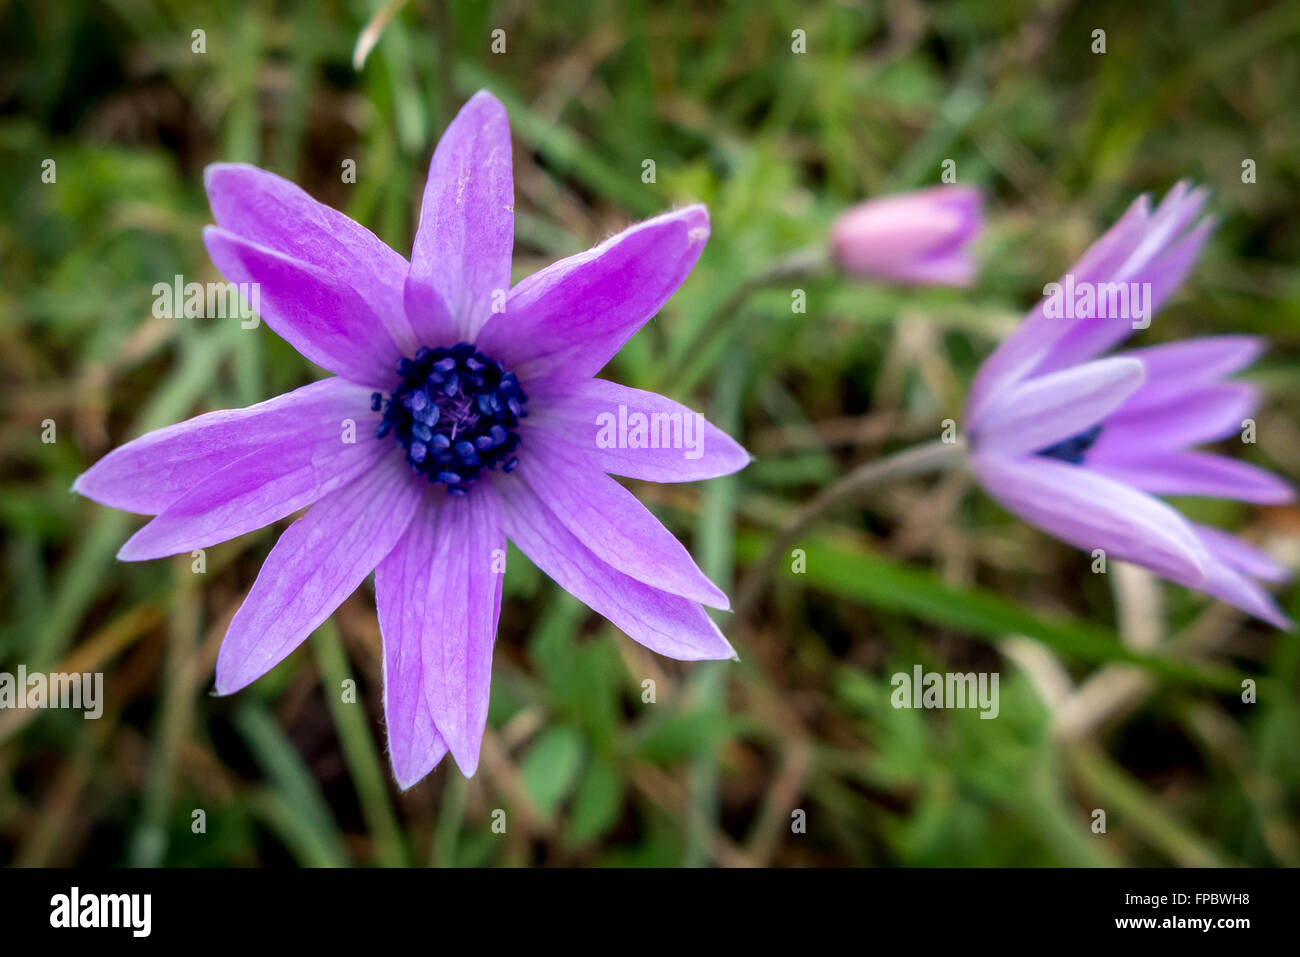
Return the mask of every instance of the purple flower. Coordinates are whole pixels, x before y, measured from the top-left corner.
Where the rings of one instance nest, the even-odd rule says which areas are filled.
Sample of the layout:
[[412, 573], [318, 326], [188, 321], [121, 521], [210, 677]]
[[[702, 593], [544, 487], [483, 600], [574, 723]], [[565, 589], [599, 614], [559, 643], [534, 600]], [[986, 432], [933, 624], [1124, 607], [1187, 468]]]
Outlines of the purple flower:
[[[1201, 590], [1283, 629], [1292, 624], [1257, 580], [1280, 581], [1286, 572], [1260, 551], [1221, 530], [1193, 523], [1155, 495], [1206, 496], [1272, 505], [1292, 501], [1292, 489], [1277, 477], [1252, 465], [1189, 447], [1237, 435], [1261, 398], [1253, 386], [1223, 379], [1250, 364], [1264, 347], [1260, 339], [1236, 334], [1148, 347], [1097, 359], [1144, 324], [1188, 274], [1213, 225], [1208, 217], [1196, 224], [1206, 193], [1179, 182], [1153, 212], [1147, 195], [1136, 200], [1118, 223], [1088, 249], [1060, 285], [1075, 292], [1062, 303], [1059, 289], [1051, 291], [1022, 325], [984, 362], [975, 379], [965, 412], [973, 469], [986, 490], [1007, 509], [1072, 545], [1138, 564], [1172, 581]], [[1116, 314], [1125, 299], [1144, 303], [1145, 316]], [[1075, 318], [1062, 318], [1064, 304]]]
[[841, 214], [831, 228], [832, 255], [844, 270], [855, 275], [910, 284], [968, 286], [976, 268], [966, 248], [982, 228], [982, 194], [972, 187], [943, 185], [860, 203]]
[[693, 481], [733, 473], [750, 460], [739, 444], [677, 402], [593, 377], [684, 282], [710, 234], [707, 212], [699, 205], [655, 217], [510, 286], [514, 210], [510, 135], [505, 109], [482, 91], [466, 104], [440, 140], [432, 160], [410, 263], [356, 223], [277, 176], [244, 164], [209, 167], [205, 181], [217, 225], [203, 231], [212, 260], [230, 282], [260, 284], [262, 318], [305, 357], [336, 375], [246, 409], [214, 412], [147, 434], [114, 451], [77, 479], [75, 490], [106, 505], [156, 516], [121, 548], [119, 559], [146, 560], [212, 546], [312, 507], [280, 536], [225, 636], [217, 663], [217, 693], [231, 694], [268, 672], [318, 627], [373, 569], [384, 652], [384, 701], [393, 770], [404, 789], [425, 776], [449, 749], [465, 775], [475, 772], [486, 716], [507, 538], [562, 587], [658, 654], [686, 660], [732, 658], [735, 653], [701, 605], [728, 608], [728, 600], [655, 517], [607, 473], [660, 482]]

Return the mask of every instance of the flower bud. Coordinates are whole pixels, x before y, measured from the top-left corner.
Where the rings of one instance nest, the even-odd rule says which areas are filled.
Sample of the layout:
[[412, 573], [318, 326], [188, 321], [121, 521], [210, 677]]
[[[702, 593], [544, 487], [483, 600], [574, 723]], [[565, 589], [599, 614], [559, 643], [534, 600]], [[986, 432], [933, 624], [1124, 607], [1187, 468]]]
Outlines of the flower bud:
[[834, 223], [831, 233], [831, 249], [836, 262], [849, 274], [910, 284], [969, 286], [976, 266], [965, 248], [982, 228], [982, 194], [975, 188], [952, 185], [943, 185], [864, 202], [848, 209]]

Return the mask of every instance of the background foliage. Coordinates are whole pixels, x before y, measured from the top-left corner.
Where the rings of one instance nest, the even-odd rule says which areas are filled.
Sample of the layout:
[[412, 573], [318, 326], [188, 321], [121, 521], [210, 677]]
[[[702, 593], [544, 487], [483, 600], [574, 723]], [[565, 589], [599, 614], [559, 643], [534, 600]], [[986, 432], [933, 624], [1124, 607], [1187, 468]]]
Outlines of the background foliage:
[[[0, 859], [22, 864], [911, 865], [1295, 864], [1300, 861], [1300, 643], [1129, 569], [1091, 575], [1087, 558], [1010, 519], [958, 474], [900, 485], [826, 517], [806, 544], [807, 575], [781, 574], [751, 620], [727, 623], [744, 661], [690, 666], [654, 657], [575, 603], [512, 553], [482, 767], [469, 782], [448, 761], [408, 794], [395, 790], [382, 748], [379, 634], [367, 585], [283, 665], [234, 698], [208, 697], [218, 641], [280, 528], [210, 549], [204, 576], [181, 560], [119, 565], [112, 555], [140, 520], [68, 494], [73, 476], [122, 440], [203, 411], [253, 403], [312, 379], [309, 366], [265, 328], [247, 333], [235, 321], [153, 319], [154, 282], [218, 279], [202, 247], [204, 164], [252, 161], [291, 178], [407, 251], [432, 143], [464, 97], [487, 86], [508, 105], [515, 139], [518, 277], [674, 203], [707, 202], [714, 233], [696, 273], [608, 370], [620, 382], [659, 389], [706, 412], [759, 456], [741, 475], [701, 485], [637, 488], [729, 590], [793, 508], [852, 465], [937, 433], [941, 418], [956, 417], [977, 362], [1134, 195], [1189, 177], [1211, 184], [1221, 226], [1188, 285], [1144, 339], [1250, 330], [1276, 343], [1252, 376], [1270, 391], [1251, 457], [1293, 477], [1300, 469], [1300, 273], [1299, 4], [1075, 2], [565, 2], [411, 2], [398, 12], [360, 73], [350, 65], [354, 43], [380, 2], [69, 2], [0, 4], [0, 378], [1, 670], [105, 671], [108, 707], [99, 722], [61, 711], [0, 713]], [[791, 315], [788, 283], [721, 317], [714, 310], [773, 258], [820, 243], [833, 216], [856, 199], [936, 182], [944, 158], [991, 196], [981, 280], [973, 292], [909, 291], [818, 277], [807, 282], [808, 314]], [[931, 669], [1001, 671], [1001, 715], [893, 710], [888, 676], [919, 662]], [[1300, 562], [1300, 513], [1194, 501], [1185, 505]], [[1242, 677], [1259, 680], [1259, 704], [1240, 703]], [[356, 679], [361, 703], [344, 705], [336, 688]], [[1090, 832], [1092, 808], [1108, 810], [1107, 834]], [[40, 183], [41, 159], [57, 160], [57, 184]], [[490, 832], [492, 809], [508, 811], [507, 835]], [[1242, 159], [1257, 161], [1258, 183], [1240, 183]], [[494, 28], [506, 30], [507, 53], [489, 52]], [[791, 53], [793, 29], [806, 30], [808, 53]], [[45, 418], [57, 421], [58, 442], [39, 441]], [[356, 160], [356, 185], [341, 183], [341, 162]], [[791, 834], [792, 810], [806, 812], [807, 834]], [[1107, 30], [1107, 53], [1089, 51], [1096, 28]], [[191, 833], [193, 810], [205, 810], [207, 833]], [[657, 183], [641, 182], [645, 158], [656, 160]], [[206, 30], [206, 54], [190, 50], [196, 28]], [[657, 703], [642, 702], [644, 679], [656, 681]]]

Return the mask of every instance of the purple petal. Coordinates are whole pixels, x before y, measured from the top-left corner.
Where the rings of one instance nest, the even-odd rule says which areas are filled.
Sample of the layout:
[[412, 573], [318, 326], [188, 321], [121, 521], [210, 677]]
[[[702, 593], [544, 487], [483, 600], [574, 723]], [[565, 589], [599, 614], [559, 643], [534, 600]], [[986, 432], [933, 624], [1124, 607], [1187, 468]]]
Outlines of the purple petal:
[[662, 655], [682, 660], [707, 660], [735, 658], [734, 651], [700, 604], [643, 584], [604, 563], [583, 545], [525, 482], [499, 481], [506, 534], [534, 564], [569, 592], [641, 644]]
[[403, 308], [403, 289], [409, 266], [406, 260], [367, 229], [337, 210], [316, 201], [294, 183], [251, 165], [221, 163], [205, 168], [205, 185], [214, 217], [221, 228], [246, 240], [281, 253], [290, 258], [316, 266], [354, 289], [379, 317], [403, 352], [413, 353], [417, 342]]
[[[1091, 244], [1067, 272], [1073, 273], [1077, 279], [1101, 280], [1116, 273], [1138, 248], [1149, 231], [1152, 218], [1152, 208], [1149, 194], [1142, 194], [1133, 200], [1120, 218], [1100, 237]], [[1175, 192], [1181, 187], [1177, 184], [1171, 192]]]
[[1089, 455], [1089, 467], [1152, 494], [1191, 496], [1232, 499], [1259, 504], [1285, 504], [1294, 500], [1294, 492], [1290, 485], [1273, 474], [1253, 465], [1206, 452], [1153, 450], [1139, 456], [1128, 449], [1115, 458], [1109, 457], [1113, 450], [1107, 450], [1104, 458], [1093, 450]]
[[1211, 562], [1208, 568], [1206, 581], [1198, 589], [1230, 604], [1282, 630], [1289, 631], [1295, 626], [1268, 593], [1256, 583], [1222, 562]]
[[1141, 362], [1135, 359], [1111, 358], [1096, 361], [1017, 383], [999, 393], [986, 407], [980, 418], [969, 426], [976, 449], [1010, 457], [1043, 449], [1070, 438], [1098, 423], [1120, 406], [1143, 382], [1145, 371]]
[[[365, 418], [349, 426], [339, 419], [323, 415], [300, 421], [297, 433], [283, 437], [271, 447], [249, 453], [202, 480], [170, 504], [123, 545], [116, 556], [123, 561], [148, 560], [209, 547], [273, 523], [339, 489], [387, 457], [400, 457], [391, 439], [378, 439], [370, 426], [373, 415], [367, 411]], [[355, 442], [344, 442], [345, 431], [355, 434]]]
[[431, 597], [429, 585], [433, 574], [432, 560], [439, 499], [446, 496], [427, 488], [424, 499], [401, 540], [378, 565], [375, 571], [376, 602], [384, 652], [384, 705], [391, 765], [400, 787], [405, 790], [427, 775], [448, 751], [446, 744], [439, 734], [425, 695], [424, 657], [426, 610]]
[[[1152, 282], [1151, 307], [1153, 313], [1182, 281], [1200, 251], [1213, 222], [1207, 220], [1179, 240], [1179, 235], [1195, 220], [1206, 198], [1205, 189], [1189, 190], [1188, 182], [1180, 182], [1172, 189], [1153, 214], [1146, 195], [1134, 201], [1121, 219], [1086, 251], [1067, 273], [1078, 283]], [[1042, 299], [1028, 317], [982, 365], [972, 385], [966, 412], [968, 421], [977, 418], [995, 391], [1034, 374], [1044, 374], [1091, 358], [1122, 341], [1135, 330], [1132, 322], [1113, 319], [1064, 319], [1045, 317]]]
[[[1150, 283], [1150, 315], [1154, 315], [1184, 280], [1196, 261], [1215, 224], [1214, 220], [1208, 218], [1174, 244], [1161, 256], [1133, 273], [1121, 273], [1121, 277], [1106, 281]], [[1137, 328], [1131, 320], [1111, 318], [1075, 319], [1068, 332], [1060, 338], [1035, 371], [1040, 373], [1054, 370], [1090, 359], [1117, 345], [1133, 334]]]
[[[1140, 281], [1148, 281], [1152, 284], [1151, 299], [1151, 309], [1153, 314], [1161, 308], [1184, 281], [1199, 258], [1205, 244], [1218, 222], [1215, 217], [1208, 216], [1171, 246], [1155, 261], [1137, 274]], [[1111, 347], [1108, 342], [1102, 349]]]
[[638, 499], [613, 479], [592, 467], [569, 461], [553, 447], [539, 446], [529, 447], [515, 475], [523, 479], [575, 537], [603, 562], [645, 584], [720, 609], [730, 608], [727, 596], [702, 573], [685, 548]]
[[205, 227], [203, 237], [215, 266], [232, 283], [257, 283], [260, 288], [260, 314], [270, 327], [307, 359], [352, 381], [386, 390], [392, 386], [399, 349], [376, 312], [344, 279], [312, 264], [293, 259], [267, 247], [256, 245], [218, 227]]
[[450, 345], [427, 337], [443, 334], [444, 316], [437, 311], [440, 301], [454, 321], [460, 338], [472, 342], [491, 313], [494, 291], [504, 295], [509, 291], [514, 222], [514, 204], [510, 132], [505, 108], [491, 94], [480, 90], [463, 107], [439, 140], [430, 167], [412, 254], [406, 299], [409, 307], [428, 310], [409, 315], [421, 339], [432, 345]]
[[1147, 368], [1147, 381], [1125, 405], [1128, 410], [1160, 405], [1185, 393], [1190, 386], [1207, 384], [1224, 378], [1252, 364], [1265, 348], [1265, 341], [1260, 337], [1240, 335], [1224, 335], [1180, 341], [1125, 351], [1122, 356], [1139, 359]]
[[270, 448], [303, 432], [304, 424], [331, 422], [337, 424], [346, 418], [368, 417], [370, 390], [340, 378], [329, 378], [244, 409], [214, 411], [146, 434], [112, 451], [74, 481], [73, 490], [105, 505], [143, 514], [156, 514], [225, 467], [251, 453]]
[[972, 239], [979, 231], [982, 196], [979, 190], [967, 186], [941, 185], [866, 200], [849, 208], [838, 217], [832, 228], [832, 246], [847, 266], [869, 272], [890, 266], [900, 259], [919, 259], [943, 250], [951, 250]]
[[705, 207], [697, 205], [650, 219], [629, 228], [589, 251], [563, 259], [521, 281], [511, 292], [505, 313], [492, 316], [479, 337], [480, 348], [502, 360], [523, 378], [559, 375], [582, 379], [598, 372], [634, 333], [662, 307], [691, 272], [709, 236], [709, 219]]
[[1165, 196], [1152, 214], [1143, 233], [1141, 240], [1113, 273], [1121, 279], [1139, 274], [1163, 256], [1171, 243], [1191, 225], [1199, 214], [1208, 196], [1208, 190], [1203, 187], [1192, 189], [1189, 180], [1183, 180], [1176, 183]]
[[[1035, 369], [1057, 340], [1069, 331], [1070, 322], [1044, 316], [1044, 299], [1036, 307], [1008, 338], [1002, 342], [981, 366], [972, 384], [967, 405], [966, 418], [973, 421], [982, 411], [983, 405], [996, 391], [1027, 376]], [[1095, 282], [1102, 280], [1125, 261], [1141, 240], [1150, 218], [1150, 198], [1144, 195], [1135, 199], [1123, 216], [1101, 237], [1092, 244], [1068, 271], [1079, 281]]]
[[451, 346], [462, 340], [463, 336], [450, 310], [433, 284], [407, 280], [404, 291], [404, 309], [414, 329], [418, 342], [431, 348]]
[[1277, 583], [1285, 581], [1291, 577], [1289, 570], [1275, 561], [1265, 553], [1236, 536], [1215, 527], [1197, 524], [1194, 529], [1213, 558], [1251, 577]]
[[1058, 538], [1085, 551], [1102, 548], [1109, 558], [1133, 562], [1179, 583], [1196, 587], [1203, 581], [1209, 557], [1187, 521], [1176, 510], [1158, 500], [1086, 468], [1039, 457], [1012, 460], [1000, 456], [975, 454], [971, 458], [972, 467], [986, 491], [1006, 508]]
[[400, 456], [387, 457], [356, 481], [324, 498], [284, 532], [267, 557], [250, 592], [231, 623], [223, 641], [217, 661], [216, 691], [223, 696], [240, 690], [281, 662], [345, 600], [400, 540], [422, 500], [425, 485], [413, 479]]
[[506, 544], [495, 490], [490, 482], [482, 479], [464, 498], [448, 497], [441, 506], [433, 534], [422, 647], [426, 699], [432, 718], [463, 774], [470, 777], [476, 770], [488, 711], [493, 644], [499, 615]]
[[1174, 449], [1219, 440], [1240, 431], [1244, 419], [1252, 414], [1260, 400], [1259, 390], [1252, 385], [1234, 382], [1190, 387], [1182, 394], [1161, 404], [1146, 404], [1137, 408], [1130, 402], [1108, 419], [1092, 453], [1096, 460], [1121, 461], [1135, 456], [1139, 457], [1154, 449]]
[[955, 254], [898, 265], [893, 268], [889, 277], [897, 282], [916, 285], [941, 285], [961, 287], [970, 286], [974, 280], [976, 269], [974, 257], [964, 253]]
[[[751, 457], [740, 445], [697, 413], [656, 393], [626, 387], [599, 378], [577, 382], [553, 379], [527, 383], [530, 415], [519, 430], [524, 448], [555, 445], [571, 460], [607, 473], [656, 482], [684, 482], [714, 478], [738, 471], [749, 463]], [[659, 448], [636, 446], [638, 415], [659, 426]]]

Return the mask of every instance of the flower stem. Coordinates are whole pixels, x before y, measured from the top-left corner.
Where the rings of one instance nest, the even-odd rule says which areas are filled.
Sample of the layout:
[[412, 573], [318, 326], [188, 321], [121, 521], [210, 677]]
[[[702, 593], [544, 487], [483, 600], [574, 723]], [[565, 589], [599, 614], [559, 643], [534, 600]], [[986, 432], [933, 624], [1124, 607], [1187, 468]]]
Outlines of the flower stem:
[[862, 464], [822, 490], [795, 513], [792, 519], [776, 534], [763, 558], [752, 567], [739, 586], [733, 609], [737, 620], [747, 617], [753, 610], [768, 581], [787, 550], [826, 512], [838, 504], [885, 483], [949, 468], [962, 460], [965, 453], [964, 443], [936, 440]]
[[765, 268], [742, 281], [720, 306], [713, 310], [704, 322], [700, 324], [686, 346], [676, 354], [693, 363], [703, 352], [713, 339], [731, 327], [736, 321], [746, 300], [755, 292], [779, 282], [812, 276], [823, 270], [829, 263], [828, 250], [820, 245], [799, 250], [772, 261]]

